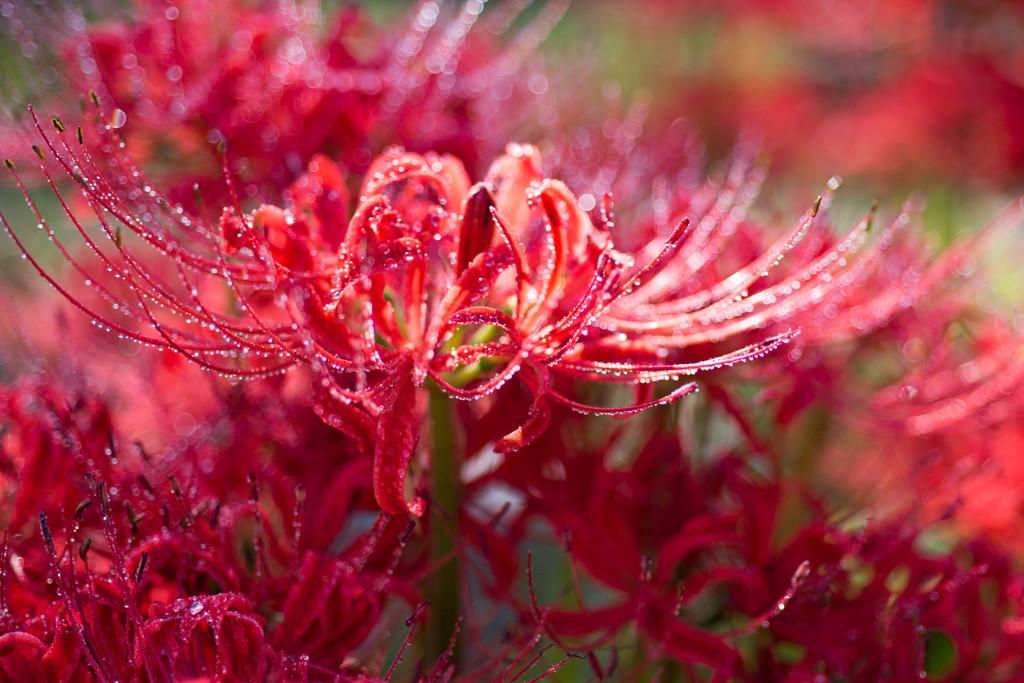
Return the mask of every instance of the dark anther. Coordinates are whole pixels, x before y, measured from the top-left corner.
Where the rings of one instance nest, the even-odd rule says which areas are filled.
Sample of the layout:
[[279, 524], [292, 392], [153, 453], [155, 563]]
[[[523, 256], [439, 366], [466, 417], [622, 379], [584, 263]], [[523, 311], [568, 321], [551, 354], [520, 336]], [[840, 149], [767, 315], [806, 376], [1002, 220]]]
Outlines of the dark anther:
[[91, 538], [86, 538], [82, 543], [79, 551], [79, 555], [84, 563], [87, 559], [87, 555], [89, 550], [91, 546]]
[[151, 462], [151, 457], [145, 449], [141, 441], [135, 441], [134, 444], [140, 456], [145, 462]]
[[874, 219], [877, 211], [880, 205], [880, 201], [878, 198], [874, 198], [870, 209], [867, 223], [866, 230], [870, 231], [873, 225]]
[[80, 502], [76, 507], [74, 514], [74, 520], [81, 520], [84, 514], [84, 511], [93, 503], [92, 499], [87, 497]]
[[168, 478], [169, 485], [173, 494], [183, 503], [184, 499], [183, 493], [179, 483], [177, 479], [174, 475], [170, 475]]
[[210, 519], [210, 525], [211, 529], [215, 529], [218, 523], [221, 510], [223, 505], [223, 501], [218, 500], [211, 514]]
[[148, 493], [152, 495], [154, 491], [151, 484], [145, 476], [141, 474], [137, 476], [137, 481], [142, 488]]
[[136, 571], [135, 578], [135, 582], [137, 585], [140, 584], [146, 567], [148, 556], [148, 551], [142, 551], [140, 555], [140, 559], [139, 564]]
[[136, 515], [130, 503], [126, 503], [125, 506], [128, 519], [131, 525], [133, 537], [139, 533], [139, 523], [147, 517], [146, 513], [143, 513]]
[[46, 515], [43, 512], [39, 513], [40, 527], [43, 538], [47, 548], [51, 556], [56, 556], [56, 551], [51, 532]]
[[109, 503], [106, 486], [105, 482], [98, 482], [97, 487], [97, 493], [99, 498], [101, 513], [105, 519], [109, 514]]

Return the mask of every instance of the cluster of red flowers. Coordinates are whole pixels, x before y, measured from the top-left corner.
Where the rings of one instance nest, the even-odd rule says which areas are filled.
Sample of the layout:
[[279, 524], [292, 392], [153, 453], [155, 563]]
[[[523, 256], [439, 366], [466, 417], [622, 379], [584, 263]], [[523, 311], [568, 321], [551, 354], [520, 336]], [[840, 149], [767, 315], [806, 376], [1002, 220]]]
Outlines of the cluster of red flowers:
[[[835, 172], [877, 187], [895, 183], [903, 189], [918, 183], [1013, 187], [1024, 179], [1024, 12], [1014, 0], [871, 0], [859, 4], [833, 0], [727, 0], [723, 2], [658, 2], [651, 12], [630, 14], [625, 18], [650, 41], [648, 50], [682, 52], [683, 58], [658, 65], [666, 74], [657, 83], [674, 94], [660, 104], [668, 117], [685, 116], [718, 145], [728, 145], [738, 131], [754, 128], [762, 132], [776, 165], [806, 178]], [[613, 2], [590, 5], [615, 12]]]
[[892, 218], [876, 204], [843, 230], [833, 224], [839, 179], [830, 180], [797, 220], [779, 231], [750, 215], [767, 173], [756, 145], [742, 137], [727, 162], [708, 168], [699, 144], [680, 125], [642, 135], [643, 105], [590, 123], [552, 96], [557, 70], [533, 53], [566, 6], [468, 1], [451, 12], [425, 0], [390, 34], [348, 9], [325, 32], [315, 3], [133, 2], [123, 17], [100, 21], [69, 7], [0, 5], [6, 31], [36, 71], [71, 64], [18, 95], [36, 101], [6, 122], [2, 141], [17, 208], [5, 202], [0, 219], [27, 265], [62, 296], [26, 293], [5, 300], [0, 393], [0, 672], [11, 681], [313, 681], [762, 680], [806, 681], [1015, 680], [1024, 673], [1024, 570], [1016, 531], [1024, 473], [1015, 461], [1024, 406], [1024, 318], [1002, 314], [983, 258], [1024, 223], [1024, 200], [1016, 200], [987, 227], [933, 256], [915, 225], [920, 208], [910, 201]]

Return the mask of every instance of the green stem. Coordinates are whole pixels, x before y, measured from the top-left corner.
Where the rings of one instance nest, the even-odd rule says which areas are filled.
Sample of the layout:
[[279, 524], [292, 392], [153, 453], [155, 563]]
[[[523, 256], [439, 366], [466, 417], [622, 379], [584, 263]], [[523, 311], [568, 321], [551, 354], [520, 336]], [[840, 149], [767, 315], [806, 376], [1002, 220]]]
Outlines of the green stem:
[[[439, 660], [447, 649], [460, 613], [459, 578], [459, 556], [457, 552], [458, 520], [460, 497], [459, 474], [460, 458], [456, 458], [450, 398], [437, 387], [432, 387], [429, 396], [429, 415], [432, 434], [431, 490], [433, 499], [429, 514], [432, 558], [435, 562], [445, 562], [434, 572], [427, 589], [431, 604], [429, 611], [429, 627], [426, 634], [426, 653], [428, 666]], [[458, 662], [458, 647], [450, 660]]]

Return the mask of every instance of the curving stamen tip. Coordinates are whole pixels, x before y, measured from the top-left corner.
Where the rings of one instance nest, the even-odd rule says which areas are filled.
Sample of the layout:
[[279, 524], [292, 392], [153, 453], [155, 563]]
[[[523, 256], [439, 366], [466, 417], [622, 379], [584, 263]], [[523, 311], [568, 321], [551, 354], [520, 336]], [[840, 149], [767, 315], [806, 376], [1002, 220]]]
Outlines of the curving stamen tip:
[[91, 538], [86, 537], [83, 541], [79, 550], [79, 555], [82, 561], [86, 563], [89, 549], [90, 549], [92, 541]]
[[813, 218], [818, 214], [822, 201], [822, 197], [820, 194], [816, 199], [814, 205], [810, 214], [810, 217]]
[[40, 149], [38, 145], [37, 145], [32, 144], [32, 148], [35, 153], [40, 160], [45, 160], [45, 157], [41, 149]]
[[677, 243], [684, 234], [690, 225], [690, 220], [688, 217], [684, 217], [678, 224], [669, 238], [668, 241], [671, 245]]
[[795, 587], [804, 581], [811, 573], [811, 562], [807, 560], [804, 560], [795, 571], [791, 579], [791, 585]]
[[420, 620], [431, 605], [431, 600], [424, 600], [415, 607], [413, 612], [405, 621], [406, 627], [412, 627], [414, 623]]
[[65, 126], [59, 117], [55, 115], [52, 118], [52, 123], [53, 125], [59, 133], [63, 133], [66, 129]]
[[77, 505], [73, 516], [75, 520], [81, 520], [84, 514], [84, 511], [93, 503], [92, 498], [85, 498]]

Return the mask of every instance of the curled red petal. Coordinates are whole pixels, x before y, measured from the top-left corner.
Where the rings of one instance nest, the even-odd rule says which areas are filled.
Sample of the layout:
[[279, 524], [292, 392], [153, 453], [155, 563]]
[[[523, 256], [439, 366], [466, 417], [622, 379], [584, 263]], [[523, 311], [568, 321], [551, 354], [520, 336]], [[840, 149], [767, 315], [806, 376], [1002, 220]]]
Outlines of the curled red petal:
[[373, 484], [375, 497], [382, 510], [392, 514], [408, 513], [418, 517], [425, 513], [425, 501], [419, 497], [405, 500], [405, 482], [408, 468], [416, 446], [416, 432], [420, 421], [415, 419], [416, 407], [415, 388], [408, 372], [402, 375], [391, 407], [383, 411], [379, 417], [375, 443], [373, 475]]
[[505, 453], [517, 450], [536, 440], [549, 426], [551, 414], [545, 395], [540, 393], [535, 399], [529, 410], [528, 419], [524, 424], [498, 441], [494, 450], [499, 453]]

